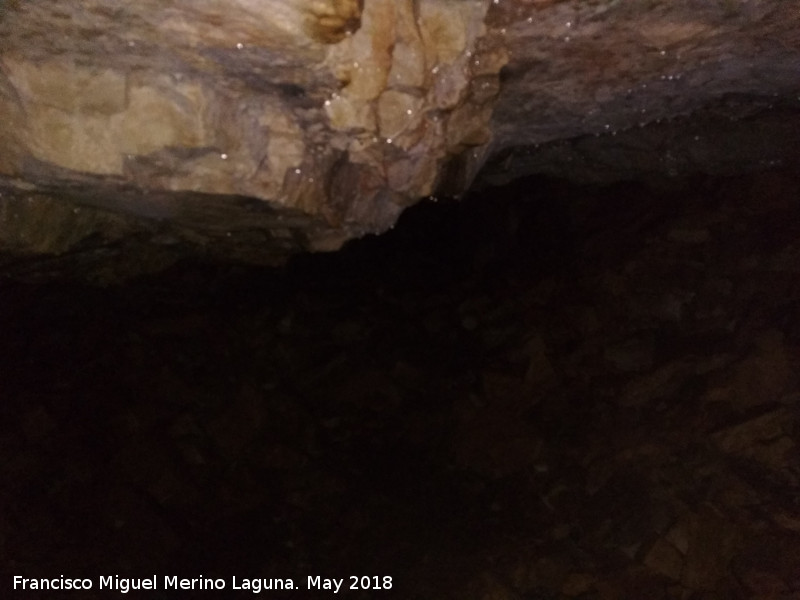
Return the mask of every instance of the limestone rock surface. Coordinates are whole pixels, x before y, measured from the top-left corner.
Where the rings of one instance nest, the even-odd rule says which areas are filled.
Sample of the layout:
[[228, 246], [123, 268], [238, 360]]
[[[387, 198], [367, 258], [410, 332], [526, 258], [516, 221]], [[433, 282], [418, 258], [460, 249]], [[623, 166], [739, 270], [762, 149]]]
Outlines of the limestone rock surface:
[[489, 186], [532, 173], [548, 173], [580, 180], [612, 180], [792, 164], [800, 132], [800, 11], [795, 3], [776, 0], [663, 1], [571, 0], [119, 0], [0, 0], [0, 248], [4, 267], [29, 257], [137, 251], [139, 268], [152, 268], [183, 254], [231, 257], [251, 262], [274, 263], [297, 251], [337, 250], [346, 240], [391, 228], [404, 208], [430, 195], [460, 196], [478, 179]]

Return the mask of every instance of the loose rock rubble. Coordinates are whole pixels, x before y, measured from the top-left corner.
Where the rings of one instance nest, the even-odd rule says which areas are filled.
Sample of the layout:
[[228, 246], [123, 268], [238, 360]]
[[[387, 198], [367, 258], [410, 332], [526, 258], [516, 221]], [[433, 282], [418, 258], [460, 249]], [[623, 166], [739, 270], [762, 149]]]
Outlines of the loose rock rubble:
[[[800, 597], [800, 457], [797, 443], [800, 394], [800, 179], [792, 173], [768, 172], [728, 179], [698, 178], [660, 189], [628, 184], [578, 190], [556, 181], [528, 180], [475, 201], [422, 206], [404, 215], [397, 229], [380, 239], [366, 239], [334, 255], [299, 257], [282, 272], [227, 265], [181, 264], [165, 274], [106, 289], [59, 282], [33, 284], [6, 280], [0, 289], [0, 412], [0, 560], [7, 575], [48, 576], [152, 575], [294, 578], [304, 589], [307, 576], [392, 575], [393, 590], [346, 593], [355, 598], [657, 600], [787, 599]], [[319, 597], [323, 592], [294, 591], [290, 598]], [[96, 589], [83, 598], [106, 597]]]

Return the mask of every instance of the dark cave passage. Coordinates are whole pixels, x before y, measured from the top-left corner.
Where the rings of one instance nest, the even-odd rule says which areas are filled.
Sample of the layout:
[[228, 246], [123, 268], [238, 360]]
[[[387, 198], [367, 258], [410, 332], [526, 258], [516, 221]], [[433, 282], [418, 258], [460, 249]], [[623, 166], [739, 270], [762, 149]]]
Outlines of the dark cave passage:
[[[73, 597], [109, 598], [119, 591], [98, 589], [100, 576], [157, 577], [158, 588], [135, 597], [194, 597], [193, 591], [164, 589], [164, 576], [222, 578], [226, 589], [196, 593], [235, 598], [253, 591], [232, 589], [232, 578], [291, 579], [299, 591], [267, 591], [274, 597], [317, 598], [333, 592], [308, 589], [308, 577], [344, 579], [343, 595], [354, 598], [454, 599], [787, 599], [800, 596], [800, 462], [798, 421], [800, 394], [800, 180], [796, 174], [774, 171], [729, 178], [698, 177], [660, 189], [633, 182], [599, 188], [575, 187], [557, 180], [528, 179], [457, 202], [426, 203], [406, 212], [394, 231], [351, 243], [337, 254], [296, 256], [283, 270], [224, 264], [180, 263], [165, 272], [104, 289], [65, 279], [34, 283], [0, 278], [0, 469], [0, 562], [8, 591], [12, 577], [89, 577], [95, 585]], [[352, 575], [391, 580], [391, 589], [347, 589]], [[61, 593], [31, 591], [13, 597], [61, 597]]]

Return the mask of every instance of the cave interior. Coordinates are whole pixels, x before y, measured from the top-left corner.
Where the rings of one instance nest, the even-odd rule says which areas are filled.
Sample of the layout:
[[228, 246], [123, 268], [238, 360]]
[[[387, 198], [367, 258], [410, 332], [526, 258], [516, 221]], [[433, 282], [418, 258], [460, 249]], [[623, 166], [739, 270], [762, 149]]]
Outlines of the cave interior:
[[[96, 583], [82, 598], [107, 598], [97, 577], [158, 578], [151, 598], [191, 594], [165, 588], [164, 576], [222, 580], [228, 598], [246, 580], [279, 597], [318, 597], [331, 591], [312, 589], [310, 577], [369, 577], [344, 593], [357, 598], [795, 598], [800, 591], [800, 464], [797, 444], [800, 359], [800, 181], [796, 170], [760, 169], [748, 173], [586, 185], [540, 175], [474, 191], [461, 199], [430, 199], [406, 211], [392, 232], [352, 241], [339, 252], [295, 255], [284, 267], [260, 267], [231, 261], [186, 259], [162, 271], [103, 286], [82, 280], [43, 259], [5, 273], [0, 290], [0, 383], [1, 549], [4, 571], [27, 577], [88, 577]], [[280, 591], [289, 579], [301, 592]]]
[[262, 594], [297, 600], [331, 597], [416, 600], [799, 600], [800, 588], [800, 11], [795, 0], [0, 0], [0, 599], [239, 598]]

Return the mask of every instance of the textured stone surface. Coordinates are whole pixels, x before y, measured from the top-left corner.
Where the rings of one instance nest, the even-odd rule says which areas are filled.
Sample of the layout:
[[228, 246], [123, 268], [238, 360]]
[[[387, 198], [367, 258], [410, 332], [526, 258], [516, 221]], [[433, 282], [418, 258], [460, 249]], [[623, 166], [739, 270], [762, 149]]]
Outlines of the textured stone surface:
[[[430, 195], [460, 195], [489, 160], [486, 183], [501, 183], [528, 173], [553, 173], [591, 181], [660, 177], [794, 164], [799, 128], [800, 17], [793, 3], [774, 0], [648, 2], [492, 0], [193, 0], [155, 1], [3, 0], [0, 4], [0, 199], [4, 213], [0, 249], [17, 257], [87, 249], [82, 240], [106, 251], [121, 240], [142, 256], [142, 269], [156, 268], [171, 256], [211, 253], [256, 262], [278, 262], [298, 250], [334, 250], [350, 238], [391, 228], [404, 208]], [[48, 230], [26, 247], [24, 226], [55, 203], [94, 213], [73, 230], [68, 210], [57, 210], [40, 224]], [[277, 224], [265, 214], [284, 216], [290, 225]], [[104, 223], [125, 221], [125, 233]], [[168, 251], [158, 245], [166, 237], [174, 241]]]
[[[305, 245], [315, 250], [337, 246], [348, 237], [391, 227], [402, 207], [434, 192], [442, 164], [468, 147], [485, 145], [491, 137], [488, 126], [498, 73], [504, 62], [502, 51], [477, 50], [477, 39], [485, 33], [486, 2], [435, 0], [423, 2], [327, 0], [212, 2], [120, 2], [109, 8], [105, 2], [55, 2], [43, 0], [9, 5], [0, 24], [3, 85], [0, 106], [4, 119], [1, 168], [11, 192], [17, 179], [53, 189], [75, 184], [102, 197], [103, 208], [152, 217], [148, 193], [185, 192], [258, 198], [273, 209], [301, 211], [307, 217]], [[133, 187], [140, 195], [123, 204], [115, 196], [122, 187]], [[492, 93], [472, 91], [476, 75], [493, 84]], [[184, 218], [163, 205], [162, 216], [181, 225]], [[177, 204], [194, 203], [192, 198], [178, 198]], [[201, 226], [217, 219], [208, 213]]]

